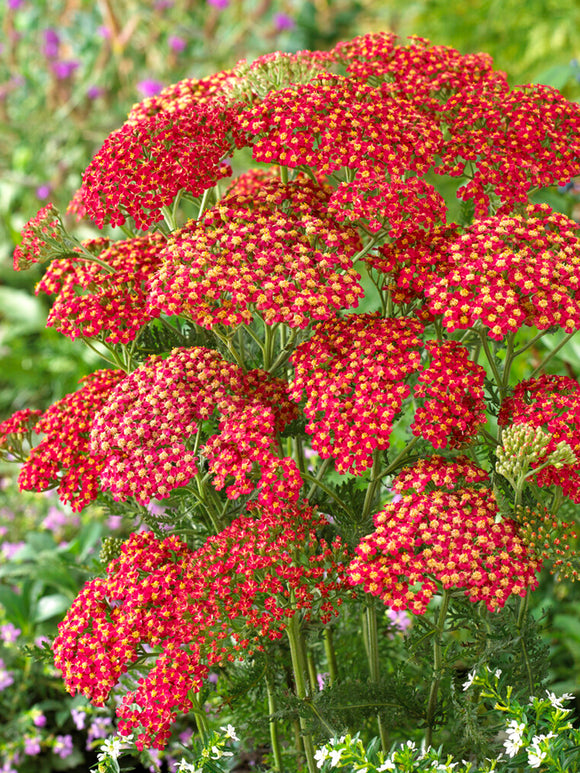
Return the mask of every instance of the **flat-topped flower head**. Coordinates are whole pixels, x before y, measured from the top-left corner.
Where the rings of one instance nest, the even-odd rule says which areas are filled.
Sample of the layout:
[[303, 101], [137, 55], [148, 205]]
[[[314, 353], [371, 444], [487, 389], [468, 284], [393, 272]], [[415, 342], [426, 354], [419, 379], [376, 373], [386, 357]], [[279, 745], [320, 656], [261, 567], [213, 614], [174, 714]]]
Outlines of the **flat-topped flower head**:
[[411, 390], [404, 380], [420, 368], [423, 324], [415, 319], [384, 319], [372, 314], [355, 314], [321, 324], [310, 339], [297, 347], [291, 359], [295, 369], [295, 376], [290, 389], [292, 399], [300, 403], [304, 392], [306, 396], [304, 412], [309, 420], [305, 430], [312, 435], [312, 446], [322, 458], [334, 458], [337, 470], [362, 472], [371, 466], [374, 450], [388, 448], [394, 420]]
[[138, 748], [164, 748], [177, 713], [191, 710], [191, 692], [199, 692], [212, 667], [264, 649], [265, 641], [280, 639], [294, 614], [327, 622], [335, 616], [345, 594], [345, 562], [349, 555], [338, 537], [331, 545], [317, 536], [317, 530], [327, 525], [326, 519], [303, 506], [283, 509], [277, 516], [259, 508], [241, 517], [193, 552], [175, 535], [160, 541], [150, 532], [131, 535], [107, 570], [107, 576], [87, 582], [60, 626], [54, 645], [55, 664], [62, 672], [67, 688], [73, 695], [79, 691], [96, 705], [103, 705], [122, 676], [147, 650], [149, 666], [140, 666], [142, 675], [137, 688], [126, 693], [117, 709], [121, 735], [135, 734]]
[[36, 288], [36, 293], [43, 292], [56, 297], [47, 320], [47, 327], [53, 327], [73, 340], [80, 336], [91, 338], [96, 337], [112, 343], [127, 343], [133, 340], [142, 326], [149, 320], [145, 312], [146, 300], [145, 286], [148, 279], [159, 266], [159, 256], [166, 239], [159, 233], [112, 243], [105, 239], [96, 239], [84, 244], [86, 249], [96, 252], [100, 263], [76, 259], [60, 259], [52, 262]]
[[337, 224], [327, 209], [331, 190], [302, 176], [285, 185], [271, 175], [259, 176], [252, 174], [247, 182], [242, 178], [228, 195], [198, 221], [190, 223], [172, 235], [162, 255], [163, 265], [150, 282], [148, 309], [150, 314], [181, 314], [202, 326], [250, 324], [256, 311], [267, 324], [283, 322], [292, 327], [304, 328], [313, 320], [327, 319], [340, 309], [355, 306], [363, 293], [352, 260], [362, 245], [354, 229]]
[[406, 99], [421, 107], [437, 111], [451, 93], [463, 90], [474, 90], [480, 88], [483, 82], [505, 84], [505, 73], [494, 71], [491, 55], [480, 53], [463, 55], [449, 46], [435, 45], [425, 39], [413, 36], [407, 41], [399, 38], [394, 33], [380, 32], [364, 35], [338, 44], [332, 51], [337, 60], [347, 65], [347, 71], [350, 76], [363, 81], [376, 83], [378, 79], [385, 81], [397, 97]]
[[253, 137], [253, 156], [256, 161], [279, 164], [292, 168], [307, 166], [320, 175], [329, 174], [345, 167], [358, 170], [357, 177], [364, 181], [366, 174], [401, 179], [411, 171], [421, 174], [430, 167], [442, 141], [441, 132], [434, 121], [414, 108], [412, 104], [394, 98], [386, 89], [373, 87], [338, 76], [322, 74], [307, 84], [297, 84], [268, 94], [258, 103], [241, 112], [237, 120], [239, 128]]
[[296, 417], [296, 410], [286, 396], [287, 384], [260, 371], [245, 373], [239, 366], [226, 361], [214, 350], [197, 347], [192, 349], [175, 349], [167, 358], [157, 355], [151, 357], [120, 384], [94, 419], [91, 437], [92, 448], [107, 459], [101, 473], [101, 483], [118, 501], [133, 497], [142, 504], [169, 496], [172, 490], [186, 485], [198, 471], [198, 458], [191, 449], [196, 435], [207, 438], [202, 423], [215, 416], [220, 419], [218, 434], [208, 438], [204, 453], [214, 474], [216, 488], [222, 488], [231, 476], [235, 480], [226, 493], [233, 498], [250, 493], [257, 486], [252, 477], [254, 463], [262, 464], [261, 495], [266, 501], [272, 491], [286, 488], [286, 497], [296, 500], [302, 481], [292, 460], [281, 460], [273, 448], [276, 435], [288, 422]]
[[524, 380], [515, 387], [513, 394], [502, 403], [498, 419], [499, 425], [515, 430], [527, 430], [531, 436], [526, 447], [504, 451], [503, 456], [509, 458], [500, 458], [502, 473], [507, 477], [518, 472], [525, 462], [525, 471], [540, 468], [532, 477], [537, 486], [561, 486], [564, 494], [575, 502], [580, 504], [580, 384], [573, 378], [544, 374], [538, 378]]
[[546, 205], [528, 206], [525, 215], [497, 215], [476, 222], [445, 247], [453, 264], [443, 276], [433, 277], [424, 289], [431, 312], [440, 317], [448, 331], [472, 327], [479, 322], [486, 328], [490, 337], [499, 341], [525, 324], [544, 330], [554, 326], [570, 332], [580, 328], [580, 305], [577, 296], [580, 285], [580, 231], [578, 225], [564, 215], [553, 211]]
[[483, 601], [490, 611], [501, 609], [511, 595], [524, 595], [539, 584], [536, 575], [542, 562], [530, 553], [520, 535], [516, 522], [510, 519], [500, 520], [496, 500], [490, 488], [488, 474], [463, 456], [453, 460], [433, 457], [403, 470], [395, 480], [393, 490], [400, 494], [399, 499], [374, 516], [375, 531], [363, 538], [356, 550], [357, 556], [349, 566], [349, 579], [354, 584], [362, 584], [366, 592], [378, 597], [388, 606], [397, 610], [407, 609], [417, 614], [423, 614], [434, 594], [442, 589], [462, 589], [471, 602]]
[[69, 503], [74, 511], [79, 511], [95, 499], [99, 491], [99, 474], [104, 463], [104, 455], [89, 447], [89, 434], [95, 413], [102, 407], [117, 384], [125, 378], [125, 372], [117, 370], [101, 370], [81, 379], [81, 389], [66, 396], [44, 412], [34, 425], [35, 434], [43, 436], [39, 444], [35, 446], [22, 466], [18, 480], [21, 490], [43, 491], [57, 487], [61, 501]]
[[462, 175], [468, 173], [469, 181], [459, 188], [457, 194], [460, 199], [474, 201], [476, 218], [489, 215], [492, 198], [499, 199], [502, 212], [508, 213], [514, 210], [514, 205], [526, 205], [531, 190], [565, 183], [579, 172], [580, 156], [578, 138], [580, 131], [580, 105], [569, 101], [555, 89], [540, 85], [528, 85], [510, 91], [506, 86], [484, 84], [479, 88], [462, 90], [449, 98], [442, 111], [441, 118], [446, 128], [446, 139], [441, 154], [442, 162], [434, 170], [439, 174]]
[[112, 226], [124, 224], [127, 217], [132, 217], [137, 228], [144, 229], [163, 219], [162, 208], [171, 204], [179, 191], [186, 191], [196, 198], [232, 171], [225, 160], [237, 146], [241, 147], [245, 142], [233, 125], [231, 111], [224, 107], [220, 94], [220, 79], [210, 78], [200, 82], [190, 81], [171, 87], [155, 97], [148, 98], [143, 105], [134, 107], [124, 125], [109, 136], [84, 173], [82, 185], [69, 206], [69, 211], [92, 220], [100, 229], [109, 222]]

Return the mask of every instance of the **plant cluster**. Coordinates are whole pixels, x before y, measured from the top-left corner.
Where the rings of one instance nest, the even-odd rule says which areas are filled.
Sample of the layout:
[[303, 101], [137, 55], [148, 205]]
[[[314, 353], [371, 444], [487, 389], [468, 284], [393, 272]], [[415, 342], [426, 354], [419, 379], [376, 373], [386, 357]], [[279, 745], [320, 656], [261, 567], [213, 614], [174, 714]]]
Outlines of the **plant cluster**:
[[[56, 489], [76, 512], [95, 502], [148, 528], [107, 546], [107, 566], [78, 593], [53, 642], [54, 659], [71, 693], [83, 693], [98, 707], [117, 695], [118, 733], [136, 749], [164, 749], [178, 716], [186, 714], [199, 732], [212, 733], [206, 710], [211, 669], [220, 671], [221, 717], [251, 699], [259, 724], [238, 729], [248, 746], [265, 745], [266, 765], [277, 771], [340, 761], [343, 747], [324, 747], [329, 738], [379, 735], [383, 769], [408, 769], [388, 749], [410, 734], [430, 749], [436, 738], [453, 756], [469, 750], [481, 760], [494, 747], [496, 727], [488, 715], [476, 729], [477, 709], [457, 686], [472, 667], [506, 668], [523, 701], [541, 686], [545, 662], [528, 603], [544, 561], [573, 578], [577, 561], [573, 539], [557, 511], [578, 503], [580, 393], [575, 379], [543, 372], [551, 354], [522, 380], [514, 364], [546, 335], [561, 330], [564, 345], [580, 327], [580, 227], [534, 197], [538, 190], [564, 182], [580, 171], [580, 107], [545, 85], [512, 89], [489, 57], [380, 33], [342, 42], [327, 52], [270, 55], [198, 81], [182, 81], [138, 105], [98, 151], [69, 207], [69, 214], [123, 231], [124, 239], [77, 239], [51, 204], [31, 219], [14, 254], [14, 266], [47, 265], [39, 290], [57, 296], [49, 324], [95, 351], [109, 364], [44, 412], [25, 409], [0, 424], [0, 447], [21, 465], [19, 484], [23, 490]], [[391, 662], [393, 625], [387, 613], [413, 613], [407, 656]], [[251, 155], [258, 166], [225, 183], [240, 154]], [[361, 653], [349, 674], [341, 665], [358, 633]], [[102, 769], [120, 752], [113, 740], [99, 761]], [[461, 202], [456, 223], [450, 214], [449, 189]], [[550, 540], [543, 525], [551, 520], [565, 539]], [[542, 759], [544, 738], [534, 735], [533, 754]]]

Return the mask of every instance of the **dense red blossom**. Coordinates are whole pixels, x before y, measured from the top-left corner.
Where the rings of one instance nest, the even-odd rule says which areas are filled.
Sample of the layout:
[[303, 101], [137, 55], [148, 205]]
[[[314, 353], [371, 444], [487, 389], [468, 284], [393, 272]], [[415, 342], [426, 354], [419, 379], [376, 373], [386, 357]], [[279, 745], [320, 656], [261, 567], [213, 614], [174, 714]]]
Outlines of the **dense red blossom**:
[[354, 471], [359, 473], [371, 467], [374, 450], [388, 448], [393, 423], [411, 389], [403, 380], [420, 367], [423, 325], [417, 320], [382, 318], [372, 314], [360, 314], [329, 321], [320, 325], [308, 341], [298, 346], [291, 358], [295, 368], [295, 377], [290, 389], [291, 398], [299, 403], [306, 392], [304, 412], [309, 420], [305, 430], [312, 435], [312, 446], [322, 458], [334, 457], [339, 472]]
[[99, 490], [98, 477], [104, 462], [104, 454], [89, 448], [89, 433], [95, 413], [102, 407], [117, 384], [125, 378], [125, 372], [117, 370], [101, 370], [81, 379], [81, 388], [76, 392], [67, 395], [45, 411], [34, 425], [34, 432], [45, 437], [34, 447], [21, 469], [18, 480], [21, 490], [41, 491], [57, 487], [61, 501], [69, 503], [74, 511], [79, 511], [96, 498]]
[[242, 652], [263, 649], [263, 640], [279, 639], [296, 612], [306, 619], [314, 615], [324, 623], [336, 615], [345, 591], [345, 564], [348, 554], [338, 538], [330, 545], [317, 537], [316, 530], [326, 526], [326, 520], [306, 507], [285, 510], [276, 516], [262, 509], [241, 517], [199, 549], [191, 552], [175, 535], [160, 541], [149, 532], [132, 535], [122, 548], [121, 555], [109, 565], [105, 579], [95, 579], [85, 585], [61, 624], [53, 646], [56, 666], [62, 671], [67, 688], [73, 695], [79, 691], [97, 705], [103, 705], [120, 678], [145, 651], [155, 654], [155, 661], [135, 690], [127, 692], [117, 710], [120, 734], [137, 734], [137, 748], [165, 746], [178, 712], [187, 712], [192, 706], [188, 693], [199, 690], [211, 666], [244, 657]]
[[541, 565], [540, 561], [530, 555], [518, 532], [517, 524], [511, 519], [500, 520], [496, 500], [489, 487], [476, 483], [489, 484], [488, 475], [464, 456], [450, 461], [438, 456], [405, 468], [395, 481], [392, 489], [400, 494], [399, 500], [388, 505], [374, 517], [375, 531], [363, 538], [356, 550], [357, 556], [349, 566], [349, 579], [354, 584], [362, 584], [365, 591], [382, 599], [385, 604], [396, 610], [408, 609], [417, 614], [423, 614], [432, 596], [440, 589], [464, 589], [465, 594], [472, 602], [483, 601], [491, 612], [502, 608], [511, 595], [524, 595], [539, 584], [536, 575]]
[[21, 242], [15, 249], [13, 255], [13, 266], [16, 271], [27, 269], [33, 264], [48, 261], [53, 255], [53, 250], [49, 240], [60, 238], [60, 225], [57, 215], [57, 211], [52, 204], [48, 204], [37, 212], [33, 218], [27, 222], [21, 233]]
[[472, 327], [479, 321], [488, 329], [490, 338], [501, 340], [509, 333], [515, 332], [523, 325], [535, 326], [543, 331], [555, 325], [569, 333], [580, 327], [580, 230], [578, 225], [564, 215], [553, 211], [546, 205], [528, 206], [525, 215], [498, 215], [473, 223], [464, 233], [444, 246], [453, 264], [443, 276], [428, 278], [424, 292], [429, 301], [430, 312], [441, 317], [444, 326], [450, 331]]
[[359, 276], [353, 268], [353, 258], [362, 245], [354, 229], [338, 225], [328, 212], [328, 200], [332, 191], [302, 176], [285, 185], [271, 175], [259, 176], [252, 172], [246, 182], [244, 177], [234, 185], [234, 191], [196, 222], [192, 222], [172, 235], [162, 255], [163, 265], [150, 282], [148, 310], [150, 314], [181, 314], [204, 326], [250, 324], [254, 308], [268, 324], [283, 322], [292, 327], [306, 327], [311, 320], [327, 319], [340, 309], [355, 306], [364, 292], [358, 282]]
[[411, 429], [413, 434], [423, 436], [436, 448], [457, 448], [475, 436], [480, 426], [487, 422], [484, 389], [485, 369], [470, 360], [468, 350], [458, 342], [452, 341], [441, 342], [430, 341], [425, 344], [425, 348], [431, 356], [430, 363], [419, 375], [418, 382], [414, 388], [414, 398], [425, 398], [417, 408]]
[[277, 456], [276, 433], [298, 414], [288, 399], [286, 383], [256, 369], [246, 374], [238, 365], [223, 360], [216, 351], [199, 347], [191, 349], [176, 349], [165, 359], [159, 355], [151, 357], [120, 384], [94, 419], [91, 437], [92, 448], [107, 459], [101, 473], [102, 487], [111, 491], [115, 499], [124, 500], [131, 496], [144, 505], [154, 498], [166, 498], [174, 488], [185, 486], [198, 471], [197, 459], [190, 446], [196, 434], [202, 432], [201, 423], [218, 414], [220, 432], [209, 439], [203, 451], [215, 476], [215, 488], [223, 488], [228, 477], [235, 479], [226, 492], [232, 499], [249, 493], [257, 486], [251, 476], [254, 464], [260, 464], [261, 470], [259, 502], [296, 500], [302, 481], [292, 460], [282, 460]]
[[47, 327], [52, 326], [70, 338], [99, 336], [110, 343], [127, 343], [135, 338], [139, 330], [148, 320], [145, 311], [146, 300], [145, 283], [159, 265], [159, 255], [166, 239], [158, 233], [128, 240], [111, 243], [104, 239], [91, 240], [84, 245], [86, 249], [96, 251], [100, 261], [110, 267], [110, 271], [97, 263], [89, 260], [69, 259], [53, 260], [35, 291], [57, 296], [47, 319]]
[[389, 181], [379, 174], [365, 175], [363, 171], [353, 182], [341, 182], [331, 198], [330, 203], [334, 210], [336, 219], [341, 222], [345, 220], [355, 221], [361, 219], [365, 221], [370, 232], [377, 232], [382, 229], [392, 238], [400, 237], [410, 229], [417, 230], [421, 228], [429, 232], [445, 222], [446, 206], [443, 198], [432, 185], [420, 178], [414, 177], [403, 180]]
[[233, 125], [232, 111], [225, 107], [219, 95], [222, 78], [216, 77], [198, 81], [188, 80], [170, 87], [160, 95], [134, 107], [124, 125], [109, 136], [84, 173], [82, 185], [69, 206], [69, 211], [92, 219], [99, 228], [105, 224], [122, 225], [128, 216], [133, 218], [138, 229], [145, 229], [163, 218], [162, 208], [171, 204], [180, 189], [187, 191], [195, 198], [232, 171], [225, 160], [236, 146], [241, 148], [245, 141]]
[[442, 118], [449, 134], [441, 154], [442, 163], [436, 167], [436, 173], [457, 176], [465, 174], [471, 179], [458, 189], [458, 198], [474, 200], [476, 217], [489, 215], [491, 193], [500, 198], [503, 212], [510, 212], [516, 204], [527, 204], [529, 189], [564, 183], [577, 174], [580, 167], [580, 105], [570, 102], [554, 88], [540, 85], [526, 86], [510, 91], [506, 85], [493, 85], [470, 90], [463, 90], [450, 97], [444, 108]]
[[305, 164], [319, 174], [329, 174], [345, 167], [359, 170], [358, 177], [364, 182], [365, 173], [400, 179], [411, 170], [421, 174], [430, 167], [442, 141], [440, 129], [410, 104], [396, 99], [383, 87], [376, 88], [326, 74], [306, 84], [298, 84], [269, 93], [262, 101], [242, 112], [238, 120], [240, 128], [254, 136], [253, 156], [256, 161], [281, 164], [292, 169]]
[[540, 427], [550, 435], [550, 440], [541, 458], [532, 467], [541, 466], [546, 458], [555, 450], [557, 444], [563, 441], [569, 445], [578, 461], [575, 465], [565, 465], [558, 468], [554, 465], [548, 465], [533, 477], [539, 486], [561, 486], [564, 494], [576, 503], [580, 505], [580, 384], [573, 378], [545, 374], [536, 379], [528, 379], [517, 384], [512, 395], [502, 403], [498, 419], [499, 426], [508, 426], [526, 424], [534, 428]]
[[374, 82], [378, 79], [384, 79], [398, 99], [407, 99], [417, 106], [430, 109], [436, 113], [451, 93], [479, 89], [485, 83], [505, 84], [505, 74], [494, 70], [491, 55], [480, 53], [462, 55], [453, 48], [433, 44], [427, 40], [413, 36], [408, 44], [392, 33], [380, 32], [357, 37], [348, 41], [340, 42], [332, 51], [337, 60], [346, 64], [349, 76], [368, 82]]
[[365, 256], [365, 261], [369, 267], [389, 276], [384, 289], [390, 293], [393, 303], [400, 305], [408, 305], [413, 304], [416, 315], [426, 321], [432, 321], [434, 315], [429, 311], [425, 295], [425, 289], [433, 284], [440, 278], [448, 273], [455, 265], [453, 255], [448, 251], [449, 243], [456, 239], [460, 232], [458, 226], [454, 224], [446, 227], [439, 226], [429, 232], [410, 228], [405, 234], [382, 245], [376, 252], [372, 252]]

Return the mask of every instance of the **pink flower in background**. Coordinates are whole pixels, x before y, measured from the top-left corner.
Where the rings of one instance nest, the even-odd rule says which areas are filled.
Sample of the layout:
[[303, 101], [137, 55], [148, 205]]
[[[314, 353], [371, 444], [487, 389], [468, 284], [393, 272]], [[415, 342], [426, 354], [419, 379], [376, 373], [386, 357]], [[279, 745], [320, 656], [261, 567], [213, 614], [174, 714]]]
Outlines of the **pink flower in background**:
[[0, 692], [6, 689], [14, 683], [14, 679], [13, 672], [9, 671], [6, 669], [4, 661], [0, 658]]
[[388, 608], [386, 611], [387, 617], [392, 624], [394, 628], [398, 629], [397, 632], [405, 635], [408, 629], [411, 625], [411, 616], [405, 611], [398, 611]]
[[285, 31], [293, 29], [296, 25], [293, 18], [287, 14], [283, 13], [276, 13], [274, 17], [274, 25], [277, 31]]
[[144, 79], [137, 84], [137, 88], [142, 97], [145, 98], [154, 96], [160, 92], [164, 88], [164, 84], [159, 81], [152, 79]]
[[208, 4], [215, 8], [219, 10], [225, 10], [225, 8], [227, 8], [229, 4], [229, 0], [207, 0]]
[[75, 60], [58, 60], [52, 63], [52, 70], [57, 79], [64, 80], [72, 76], [72, 75], [79, 66], [79, 62]]
[[43, 53], [46, 58], [53, 59], [58, 56], [60, 42], [60, 38], [56, 30], [49, 28], [43, 31], [44, 43], [42, 50]]
[[178, 36], [169, 36], [168, 41], [169, 46], [172, 51], [176, 53], [180, 53], [184, 51], [187, 45], [187, 41], [183, 38]]
[[67, 734], [68, 735], [57, 735], [53, 747], [53, 752], [62, 759], [66, 759], [73, 751], [73, 745], [72, 736]]
[[5, 542], [1, 544], [0, 552], [5, 559], [10, 560], [15, 557], [15, 556], [21, 548], [25, 546], [25, 542], [21, 541], [16, 543]]
[[40, 712], [39, 712], [34, 716], [33, 720], [33, 724], [37, 727], [43, 727], [46, 725], [47, 721], [45, 715]]
[[18, 638], [21, 632], [21, 630], [17, 628], [11, 623], [6, 623], [0, 627], [0, 639], [6, 643], [14, 643]]
[[45, 200], [49, 198], [52, 190], [49, 184], [44, 183], [37, 187], [36, 192], [36, 197], [40, 200]]

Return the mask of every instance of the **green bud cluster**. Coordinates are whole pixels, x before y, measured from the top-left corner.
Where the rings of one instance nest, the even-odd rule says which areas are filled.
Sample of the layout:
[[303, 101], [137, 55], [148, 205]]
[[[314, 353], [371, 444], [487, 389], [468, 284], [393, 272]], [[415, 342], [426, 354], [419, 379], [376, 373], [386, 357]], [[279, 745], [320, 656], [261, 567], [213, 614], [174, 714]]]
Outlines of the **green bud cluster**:
[[111, 536], [103, 538], [99, 558], [100, 562], [104, 565], [108, 565], [112, 561], [120, 555], [122, 546], [125, 541], [121, 538]]
[[[517, 482], [526, 478], [531, 465], [540, 461], [553, 437], [540, 427], [536, 427], [526, 424], [516, 424], [506, 429], [503, 434], [503, 445], [496, 450], [497, 458], [496, 471], [507, 479], [516, 487]], [[573, 450], [566, 441], [560, 441], [552, 452], [542, 460], [542, 466], [552, 465], [559, 469], [565, 465], [575, 464], [577, 460]]]
[[243, 100], [252, 103], [256, 96], [262, 101], [270, 92], [281, 90], [295, 84], [307, 84], [321, 73], [321, 65], [311, 58], [297, 54], [292, 54], [277, 52], [274, 54], [265, 56], [252, 63], [248, 63], [244, 60], [238, 64], [234, 71], [235, 76], [230, 85], [230, 93], [233, 102]]

